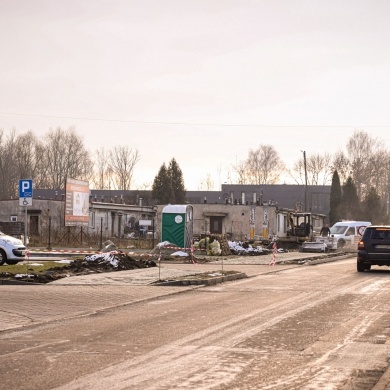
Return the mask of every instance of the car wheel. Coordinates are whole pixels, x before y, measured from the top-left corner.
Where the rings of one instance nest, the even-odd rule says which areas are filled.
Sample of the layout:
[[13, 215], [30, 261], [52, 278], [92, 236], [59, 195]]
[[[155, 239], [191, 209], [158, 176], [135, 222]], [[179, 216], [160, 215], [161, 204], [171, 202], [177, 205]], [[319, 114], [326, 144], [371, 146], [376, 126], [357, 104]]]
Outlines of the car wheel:
[[0, 249], [0, 266], [4, 264], [7, 260], [7, 257], [5, 252], [3, 251], [5, 250]]
[[345, 247], [346, 243], [346, 242], [345, 240], [341, 238], [342, 239], [338, 240], [337, 246], [338, 248], [342, 248]]
[[369, 265], [365, 265], [365, 268], [368, 272], [371, 268], [371, 264], [367, 264]]
[[357, 271], [360, 272], [364, 272], [366, 268], [366, 267], [365, 265], [361, 263], [357, 263]]

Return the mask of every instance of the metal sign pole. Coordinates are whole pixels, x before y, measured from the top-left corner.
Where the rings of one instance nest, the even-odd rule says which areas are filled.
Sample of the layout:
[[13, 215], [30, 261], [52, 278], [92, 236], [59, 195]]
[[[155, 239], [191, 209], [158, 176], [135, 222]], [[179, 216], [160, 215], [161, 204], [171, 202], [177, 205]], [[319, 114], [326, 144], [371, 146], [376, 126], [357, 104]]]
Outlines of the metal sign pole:
[[27, 240], [27, 206], [25, 206], [25, 224], [24, 239], [24, 246], [26, 246]]
[[24, 241], [24, 246], [27, 246], [28, 224], [27, 206], [32, 206], [33, 192], [33, 183], [31, 179], [22, 179], [24, 180], [19, 180], [19, 206], [25, 206], [25, 218]]

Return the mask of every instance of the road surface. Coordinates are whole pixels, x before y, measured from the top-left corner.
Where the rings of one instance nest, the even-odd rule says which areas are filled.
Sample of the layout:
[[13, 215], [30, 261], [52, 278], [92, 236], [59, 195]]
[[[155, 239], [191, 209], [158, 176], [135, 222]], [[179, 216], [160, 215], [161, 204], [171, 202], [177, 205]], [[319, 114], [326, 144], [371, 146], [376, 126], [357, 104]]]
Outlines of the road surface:
[[[176, 286], [171, 294], [84, 315], [0, 332], [0, 389], [65, 389], [223, 389], [373, 389], [389, 366], [390, 352], [390, 270], [373, 267], [372, 272], [356, 273], [355, 258], [310, 266], [276, 267], [270, 272], [246, 279], [194, 289], [183, 288], [181, 294]], [[106, 286], [106, 299], [113, 299], [116, 289]], [[66, 299], [66, 290], [62, 290], [62, 299]], [[46, 303], [41, 302], [43, 312]]]

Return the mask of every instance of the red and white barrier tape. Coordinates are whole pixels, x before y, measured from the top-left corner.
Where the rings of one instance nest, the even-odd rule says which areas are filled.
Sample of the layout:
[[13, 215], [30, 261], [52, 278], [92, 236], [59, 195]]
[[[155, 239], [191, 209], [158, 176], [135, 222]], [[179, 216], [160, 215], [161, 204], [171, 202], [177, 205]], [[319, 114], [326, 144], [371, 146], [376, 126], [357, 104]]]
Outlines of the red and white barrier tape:
[[199, 263], [195, 260], [194, 255], [194, 247], [195, 246], [191, 245], [190, 252], [191, 254], [190, 259], [193, 264], [197, 264]]
[[274, 242], [273, 246], [272, 255], [272, 259], [269, 264], [270, 266], [274, 266], [276, 262], [276, 258], [277, 248], [276, 242]]

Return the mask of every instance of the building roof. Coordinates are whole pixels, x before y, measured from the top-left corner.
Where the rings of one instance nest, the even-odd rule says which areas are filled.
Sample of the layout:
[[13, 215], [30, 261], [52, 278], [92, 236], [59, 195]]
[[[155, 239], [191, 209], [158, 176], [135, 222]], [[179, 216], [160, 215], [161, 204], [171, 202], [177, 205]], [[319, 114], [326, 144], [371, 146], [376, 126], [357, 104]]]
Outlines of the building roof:
[[[328, 215], [330, 207], [329, 203], [331, 186], [301, 185], [280, 184], [270, 185], [255, 185], [223, 184], [220, 191], [186, 191], [186, 203], [190, 204], [215, 203], [219, 204], [228, 203], [233, 203], [257, 204], [261, 205], [268, 204], [295, 210], [304, 210]], [[94, 202], [98, 201], [111, 203], [139, 204], [142, 198], [142, 205], [154, 205], [151, 195], [151, 191], [147, 191], [131, 190], [127, 191], [115, 190], [96, 190], [92, 189], [90, 194]], [[65, 190], [48, 190], [34, 189], [34, 198], [65, 200]]]

